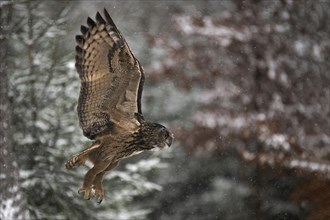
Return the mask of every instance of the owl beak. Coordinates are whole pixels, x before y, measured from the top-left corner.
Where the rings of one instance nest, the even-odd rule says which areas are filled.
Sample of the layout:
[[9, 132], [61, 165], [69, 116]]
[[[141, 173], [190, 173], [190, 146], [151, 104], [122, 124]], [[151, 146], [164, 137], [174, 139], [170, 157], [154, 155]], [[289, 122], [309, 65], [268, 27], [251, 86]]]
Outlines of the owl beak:
[[167, 146], [170, 147], [172, 145], [173, 139], [174, 138], [172, 133], [167, 139], [166, 142]]

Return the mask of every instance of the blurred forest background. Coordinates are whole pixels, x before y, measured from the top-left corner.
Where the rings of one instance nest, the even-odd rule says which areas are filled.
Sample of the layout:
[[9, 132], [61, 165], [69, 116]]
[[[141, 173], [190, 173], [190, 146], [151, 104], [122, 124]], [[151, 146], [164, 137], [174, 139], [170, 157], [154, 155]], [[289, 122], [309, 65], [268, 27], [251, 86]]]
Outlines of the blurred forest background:
[[[330, 219], [330, 47], [330, 0], [295, 0], [153, 1], [8, 1], [1, 0], [0, 5], [0, 92], [1, 96], [0, 109], [1, 182], [0, 219], [156, 219], [164, 220], [181, 219], [264, 220], [297, 219], [320, 220]], [[147, 152], [126, 160], [105, 178], [106, 198], [98, 207], [95, 200], [86, 201], [77, 193], [88, 166], [69, 171], [64, 168], [64, 163], [71, 154], [81, 150], [90, 143], [78, 127], [76, 108], [80, 83], [74, 67], [74, 37], [89, 16], [94, 17], [103, 8], [107, 9], [145, 69], [146, 79], [143, 96], [143, 111], [146, 118], [169, 126], [175, 135], [174, 147], [158, 152]]]

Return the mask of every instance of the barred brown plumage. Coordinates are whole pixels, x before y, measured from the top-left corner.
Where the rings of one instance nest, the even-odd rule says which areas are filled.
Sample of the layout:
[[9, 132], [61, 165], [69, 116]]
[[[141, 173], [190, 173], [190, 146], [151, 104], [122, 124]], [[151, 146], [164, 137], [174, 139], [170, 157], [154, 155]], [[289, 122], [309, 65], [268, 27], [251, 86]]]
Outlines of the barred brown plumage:
[[95, 141], [87, 148], [78, 154], [73, 156], [66, 162], [65, 167], [69, 169], [73, 168], [85, 163], [86, 159], [90, 161], [95, 165], [86, 173], [83, 185], [79, 191], [84, 193], [84, 199], [90, 199], [93, 195], [93, 188], [99, 199], [99, 203], [103, 200], [104, 194], [102, 183], [103, 178], [106, 172], [115, 168], [122, 159], [132, 156], [145, 150], [149, 150], [156, 147], [163, 148], [172, 144], [173, 134], [165, 127], [156, 123], [146, 122], [142, 116], [141, 101], [144, 79], [144, 74], [143, 69], [139, 62], [132, 53], [127, 43], [115, 25], [108, 12], [104, 9], [105, 20], [97, 11], [96, 18], [96, 22], [89, 17], [87, 19], [87, 26], [81, 26], [81, 35], [76, 35], [76, 68], [81, 81], [81, 86], [77, 109], [80, 127], [81, 127], [85, 136]]

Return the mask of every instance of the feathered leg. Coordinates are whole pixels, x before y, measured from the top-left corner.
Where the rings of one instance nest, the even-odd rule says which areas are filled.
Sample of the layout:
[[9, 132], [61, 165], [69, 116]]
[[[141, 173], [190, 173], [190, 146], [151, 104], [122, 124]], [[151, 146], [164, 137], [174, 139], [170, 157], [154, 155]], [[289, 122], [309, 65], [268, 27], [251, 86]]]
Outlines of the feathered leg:
[[94, 180], [93, 184], [95, 191], [95, 193], [98, 197], [98, 203], [100, 204], [102, 201], [104, 197], [104, 193], [103, 184], [102, 185], [104, 175], [109, 171], [117, 167], [119, 163], [119, 161], [112, 163], [102, 172], [96, 175], [96, 176]]
[[97, 163], [96, 163], [93, 168], [90, 169], [86, 174], [84, 178], [83, 188], [82, 186], [79, 190], [79, 193], [84, 193], [84, 198], [86, 199], [90, 199], [92, 196], [92, 189], [93, 183], [97, 175], [103, 172], [109, 166], [111, 162], [109, 161], [101, 161]]

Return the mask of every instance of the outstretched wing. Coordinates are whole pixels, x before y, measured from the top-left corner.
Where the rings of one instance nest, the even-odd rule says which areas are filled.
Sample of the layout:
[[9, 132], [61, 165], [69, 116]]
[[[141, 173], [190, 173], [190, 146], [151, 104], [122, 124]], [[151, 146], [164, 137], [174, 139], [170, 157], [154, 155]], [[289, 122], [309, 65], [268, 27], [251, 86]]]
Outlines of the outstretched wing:
[[136, 113], [142, 114], [141, 107], [141, 100], [144, 78], [143, 70], [139, 62], [132, 53], [127, 43], [115, 25], [108, 12], [104, 9], [105, 20], [97, 11], [96, 18], [96, 22], [88, 17], [87, 21], [88, 27], [81, 26], [81, 35], [76, 35], [76, 68], [81, 80], [81, 89], [77, 107], [79, 122], [85, 136], [93, 140], [99, 134], [109, 130], [116, 125], [126, 128], [130, 128], [136, 121], [134, 117]]

